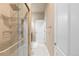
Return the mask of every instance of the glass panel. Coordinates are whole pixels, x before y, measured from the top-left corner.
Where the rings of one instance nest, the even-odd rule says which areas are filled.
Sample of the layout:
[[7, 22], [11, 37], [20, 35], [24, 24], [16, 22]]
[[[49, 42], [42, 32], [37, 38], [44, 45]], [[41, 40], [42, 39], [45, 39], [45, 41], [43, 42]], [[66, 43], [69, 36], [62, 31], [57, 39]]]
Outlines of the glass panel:
[[19, 49], [18, 47], [18, 55], [28, 55], [28, 20], [26, 14], [26, 10], [27, 12], [26, 6], [24, 4], [20, 4], [18, 5], [20, 9], [18, 13], [19, 18], [18, 16], [19, 22], [18, 20], [19, 30], [19, 35], [18, 40], [21, 41], [18, 45]]
[[28, 55], [27, 49], [28, 51], [28, 44], [27, 46], [28, 42], [27, 44], [28, 40], [27, 42], [28, 38], [28, 35], [25, 34], [28, 34], [28, 26], [27, 22], [28, 24], [27, 20], [27, 16], [25, 16], [25, 15], [27, 11], [27, 10], [24, 4], [0, 4], [0, 16], [1, 14], [0, 21], [0, 57], [1, 55], [4, 56], [9, 56], [13, 55], [11, 56], [22, 55]]

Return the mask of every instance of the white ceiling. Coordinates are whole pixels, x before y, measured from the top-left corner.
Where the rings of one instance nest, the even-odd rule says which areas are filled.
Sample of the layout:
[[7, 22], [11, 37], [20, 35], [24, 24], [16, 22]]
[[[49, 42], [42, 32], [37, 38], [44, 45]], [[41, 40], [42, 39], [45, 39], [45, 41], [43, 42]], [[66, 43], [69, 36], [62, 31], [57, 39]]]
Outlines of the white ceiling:
[[33, 13], [44, 12], [45, 10], [46, 3], [32, 3], [32, 11]]

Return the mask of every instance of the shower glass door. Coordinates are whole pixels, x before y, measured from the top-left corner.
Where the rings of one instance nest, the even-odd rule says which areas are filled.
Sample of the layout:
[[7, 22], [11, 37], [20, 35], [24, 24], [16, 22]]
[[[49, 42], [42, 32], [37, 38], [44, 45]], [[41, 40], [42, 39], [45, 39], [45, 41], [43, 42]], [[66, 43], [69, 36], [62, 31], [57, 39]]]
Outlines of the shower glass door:
[[16, 4], [5, 3], [3, 4], [4, 3], [0, 4], [0, 56], [24, 56], [28, 55], [28, 23], [27, 12], [28, 12], [27, 8], [24, 3], [19, 3], [21, 4], [16, 3]]

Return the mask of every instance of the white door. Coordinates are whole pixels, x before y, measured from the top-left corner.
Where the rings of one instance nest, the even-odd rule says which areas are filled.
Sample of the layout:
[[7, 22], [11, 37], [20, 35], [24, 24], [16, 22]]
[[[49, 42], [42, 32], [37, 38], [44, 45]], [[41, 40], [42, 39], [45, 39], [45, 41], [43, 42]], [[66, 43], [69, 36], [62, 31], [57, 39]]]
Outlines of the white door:
[[44, 33], [44, 28], [45, 30], [44, 26], [45, 28], [44, 20], [36, 20], [35, 24], [36, 34], [36, 41], [40, 43], [43, 43], [45, 38]]

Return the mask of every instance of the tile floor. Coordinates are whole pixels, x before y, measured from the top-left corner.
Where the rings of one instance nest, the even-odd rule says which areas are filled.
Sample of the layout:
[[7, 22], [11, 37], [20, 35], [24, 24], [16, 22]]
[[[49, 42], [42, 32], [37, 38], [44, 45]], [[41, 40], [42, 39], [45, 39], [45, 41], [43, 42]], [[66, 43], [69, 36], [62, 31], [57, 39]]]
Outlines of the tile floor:
[[49, 56], [49, 54], [47, 48], [44, 43], [32, 42], [32, 56]]

